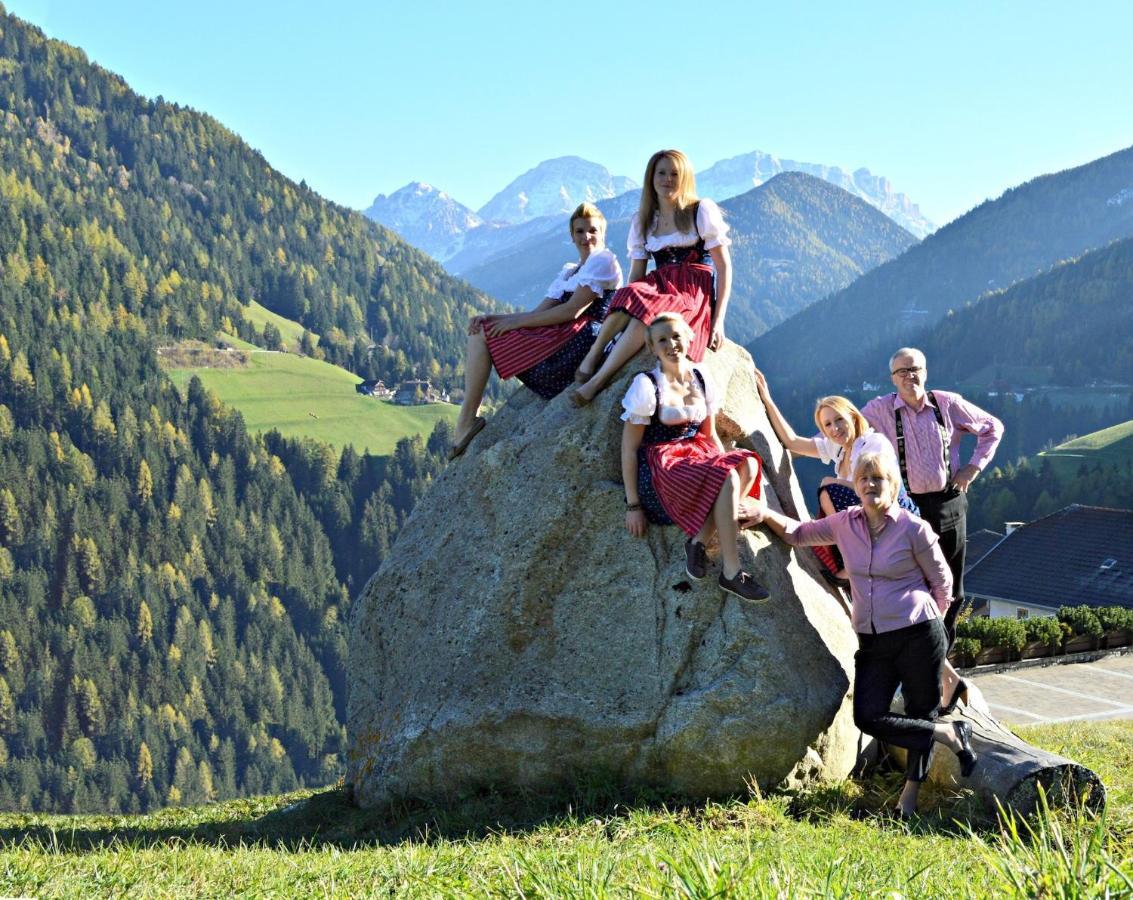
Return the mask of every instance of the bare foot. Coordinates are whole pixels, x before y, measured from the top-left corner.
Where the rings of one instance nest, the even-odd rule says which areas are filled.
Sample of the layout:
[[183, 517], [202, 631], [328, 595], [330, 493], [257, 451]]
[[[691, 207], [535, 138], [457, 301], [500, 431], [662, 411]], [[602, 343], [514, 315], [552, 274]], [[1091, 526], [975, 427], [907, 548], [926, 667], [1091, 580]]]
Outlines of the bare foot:
[[594, 387], [594, 378], [591, 379], [573, 390], [570, 394], [570, 401], [574, 407], [581, 408], [590, 404], [601, 389], [600, 385]]

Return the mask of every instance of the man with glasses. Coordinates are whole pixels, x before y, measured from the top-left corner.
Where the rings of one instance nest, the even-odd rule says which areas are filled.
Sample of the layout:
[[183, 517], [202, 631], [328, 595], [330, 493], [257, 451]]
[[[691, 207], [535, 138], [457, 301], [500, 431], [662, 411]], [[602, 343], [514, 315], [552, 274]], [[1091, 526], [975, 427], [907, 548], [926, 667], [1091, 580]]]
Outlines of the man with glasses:
[[[915, 347], [896, 350], [890, 361], [891, 380], [897, 392], [872, 399], [861, 410], [873, 428], [888, 438], [895, 448], [907, 491], [920, 508], [922, 518], [929, 523], [940, 539], [940, 545], [953, 576], [953, 602], [944, 617], [950, 644], [955, 638], [955, 622], [963, 601], [963, 570], [965, 561], [967, 489], [992, 459], [1003, 434], [1003, 422], [951, 391], [926, 391], [926, 357]], [[975, 450], [968, 464], [960, 467], [959, 446], [964, 431], [977, 437]]]

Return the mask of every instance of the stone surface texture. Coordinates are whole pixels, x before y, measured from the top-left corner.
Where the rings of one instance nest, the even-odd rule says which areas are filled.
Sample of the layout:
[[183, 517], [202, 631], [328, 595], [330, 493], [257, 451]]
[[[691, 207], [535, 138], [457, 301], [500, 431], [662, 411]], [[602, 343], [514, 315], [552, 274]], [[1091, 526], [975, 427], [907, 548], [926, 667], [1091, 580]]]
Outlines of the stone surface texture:
[[[859, 757], [863, 740], [853, 724], [848, 692], [856, 643], [841, 601], [817, 576], [817, 564], [809, 550], [792, 551], [760, 529], [742, 533], [744, 566], [772, 591], [770, 601], [749, 604], [723, 593], [716, 584], [720, 564], [713, 550], [708, 579], [692, 584], [684, 571], [683, 534], [677, 527], [651, 527], [643, 540], [626, 534], [619, 459], [621, 399], [632, 375], [653, 365], [643, 351], [590, 407], [575, 411], [563, 395], [548, 403], [520, 388], [494, 416], [464, 457], [451, 464], [414, 509], [389, 557], [359, 596], [352, 613], [348, 782], [363, 807], [410, 799], [444, 801], [481, 788], [544, 788], [591, 774], [655, 786], [693, 798], [742, 792], [753, 781], [764, 789], [848, 776]], [[731, 343], [704, 361], [725, 399], [717, 424], [723, 438], [757, 450], [765, 462], [768, 502], [792, 514], [805, 507], [786, 455], [774, 436], [755, 389], [750, 356]]]

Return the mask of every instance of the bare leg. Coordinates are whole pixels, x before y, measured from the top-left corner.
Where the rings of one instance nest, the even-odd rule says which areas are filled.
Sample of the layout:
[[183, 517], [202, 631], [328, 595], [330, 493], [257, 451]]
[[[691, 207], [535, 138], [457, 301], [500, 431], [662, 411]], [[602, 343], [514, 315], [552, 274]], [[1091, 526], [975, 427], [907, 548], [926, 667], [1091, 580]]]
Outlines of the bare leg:
[[921, 783], [916, 781], [908, 780], [904, 784], [904, 786], [898, 802], [898, 807], [902, 816], [909, 819], [916, 812], [918, 799]]
[[[899, 810], [904, 816], [909, 817], [916, 811], [920, 787], [920, 783], [915, 781], [906, 781], [899, 802]], [[933, 730], [933, 740], [946, 746], [954, 752], [958, 752], [962, 749], [962, 745], [954, 729], [949, 724], [935, 724]]]
[[598, 334], [590, 349], [578, 366], [577, 373], [584, 373], [587, 377], [582, 381], [588, 381], [595, 373], [599, 365], [603, 349], [621, 332], [625, 329], [631, 317], [627, 313], [616, 310], [609, 313], [603, 321]]
[[946, 658], [942, 670], [942, 678], [941, 707], [946, 706], [953, 698], [955, 691], [959, 688], [960, 676], [956, 670]]
[[819, 498], [819, 503], [820, 507], [826, 516], [830, 516], [835, 515], [836, 511], [832, 501], [829, 496], [828, 492], [822, 491]]
[[608, 357], [591, 379], [576, 389], [575, 393], [587, 404], [604, 388], [607, 383], [645, 344], [646, 326], [639, 320], [630, 318], [629, 323]]
[[738, 543], [738, 528], [736, 520], [736, 511], [738, 504], [740, 484], [740, 477], [734, 469], [722, 486], [712, 511], [720, 546], [723, 573], [726, 578], [734, 578], [740, 570]]
[[482, 330], [468, 336], [466, 356], [465, 393], [456, 425], [455, 443], [459, 443], [472, 427], [477, 416], [492, 367], [492, 361]]

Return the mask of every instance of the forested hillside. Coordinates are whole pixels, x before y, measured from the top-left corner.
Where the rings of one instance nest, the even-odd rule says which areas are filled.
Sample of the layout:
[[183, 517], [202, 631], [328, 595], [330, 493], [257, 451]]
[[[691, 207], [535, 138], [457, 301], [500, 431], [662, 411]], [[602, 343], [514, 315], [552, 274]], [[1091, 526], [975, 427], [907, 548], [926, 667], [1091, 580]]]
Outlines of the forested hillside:
[[733, 297], [728, 315], [730, 337], [742, 344], [790, 317], [822, 297], [849, 284], [864, 273], [900, 255], [918, 242], [915, 237], [869, 203], [826, 181], [800, 172], [785, 172], [757, 188], [721, 203], [732, 231]]
[[974, 484], [969, 525], [970, 530], [986, 528], [1002, 532], [1005, 521], [1029, 522], [1075, 503], [1086, 505], [1122, 509], [1133, 509], [1133, 455], [1123, 461], [1115, 462], [1083, 460], [1075, 470], [1055, 465], [1044, 459], [1033, 460], [1027, 459], [1000, 467]]
[[[0, 112], [5, 113], [4, 200], [26, 210], [45, 204], [58, 214], [65, 205], [78, 212], [66, 222], [82, 242], [116, 263], [133, 304], [161, 302], [168, 312], [155, 324], [169, 336], [201, 335], [227, 319], [240, 329], [239, 304], [254, 300], [321, 335], [320, 346], [328, 360], [367, 377], [396, 381], [415, 372], [448, 383], [459, 373], [467, 316], [487, 309], [491, 301], [449, 275], [435, 262], [363, 216], [330, 203], [271, 169], [263, 157], [212, 118], [177, 105], [138, 97], [119, 77], [88, 63], [81, 50], [51, 40], [14, 17], [5, 17], [0, 42]], [[33, 260], [41, 234], [29, 233], [5, 248], [5, 254]], [[370, 337], [378, 346], [369, 354]]]
[[997, 381], [1010, 385], [1013, 373], [1020, 367], [1046, 367], [1053, 385], [1082, 385], [1097, 381], [1133, 385], [1133, 239], [1126, 239], [1081, 257], [957, 311], [916, 339], [933, 361], [933, 374], [953, 383], [985, 372], [989, 384]]
[[[1133, 151], [1133, 147], [1074, 169], [1037, 178], [983, 204], [933, 234], [896, 259], [869, 272], [844, 289], [820, 301], [757, 339], [750, 348], [771, 377], [802, 381], [814, 374], [826, 383], [848, 377], [852, 362], [867, 352], [882, 360], [929, 325], [987, 293], [1007, 288], [1018, 281], [1033, 277], [1058, 263], [1133, 234]], [[819, 340], [835, 326], [840, 338], [835, 342]]]
[[[158, 367], [156, 345], [179, 338], [211, 339], [219, 328], [255, 337], [238, 312], [250, 298], [294, 315], [320, 334], [328, 357], [389, 378], [436, 359], [442, 375], [457, 362], [459, 321], [487, 302], [383, 230], [287, 181], [231, 133], [204, 115], [134, 95], [120, 79], [88, 63], [82, 53], [5, 14], [0, 28], [0, 808], [132, 810], [327, 782], [340, 772], [345, 678], [344, 620], [353, 590], [377, 567], [399, 525], [437, 467], [447, 433], [402, 443], [391, 458], [362, 457], [318, 444], [249, 436], [241, 420], [192, 382], [184, 400]], [[380, 343], [369, 364], [362, 334], [368, 327]]]

